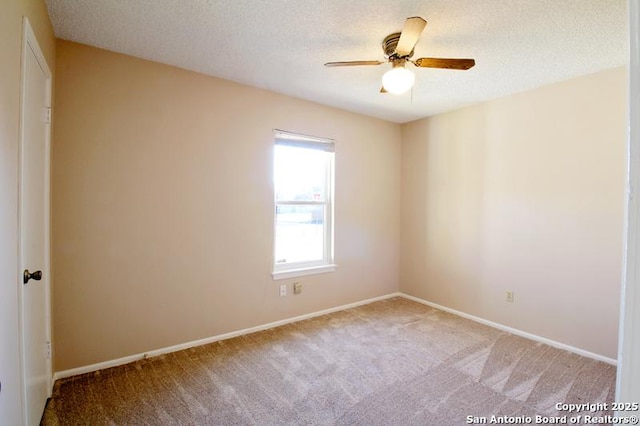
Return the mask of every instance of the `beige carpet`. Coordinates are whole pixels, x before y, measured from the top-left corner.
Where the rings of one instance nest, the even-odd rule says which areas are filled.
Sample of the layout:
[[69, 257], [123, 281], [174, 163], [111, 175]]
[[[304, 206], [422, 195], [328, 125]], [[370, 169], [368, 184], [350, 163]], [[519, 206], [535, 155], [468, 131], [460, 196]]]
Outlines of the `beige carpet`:
[[43, 419], [46, 425], [465, 425], [468, 416], [485, 417], [490, 421], [493, 416], [560, 416], [568, 414], [556, 410], [555, 403], [593, 403], [614, 401], [615, 367], [525, 339], [401, 298], [394, 298], [264, 331], [96, 372], [57, 381]]

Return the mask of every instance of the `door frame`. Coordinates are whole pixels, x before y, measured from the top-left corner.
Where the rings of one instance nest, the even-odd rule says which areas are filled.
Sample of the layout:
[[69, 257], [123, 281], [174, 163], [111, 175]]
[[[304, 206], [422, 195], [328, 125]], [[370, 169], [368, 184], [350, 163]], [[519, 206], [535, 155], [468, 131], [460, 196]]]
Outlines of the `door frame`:
[[[21, 67], [20, 100], [20, 114], [18, 154], [18, 268], [16, 276], [16, 283], [19, 287], [18, 291], [19, 333], [19, 344], [22, 396], [22, 410], [23, 422], [27, 421], [27, 394], [24, 345], [25, 340], [23, 300], [23, 257], [22, 253], [23, 221], [22, 216], [23, 212], [22, 177], [24, 166], [25, 109], [26, 91], [26, 70], [27, 58], [31, 51], [45, 75], [46, 81], [46, 107], [51, 108], [52, 92], [52, 74], [26, 15], [23, 20]], [[51, 277], [50, 244], [50, 226], [51, 146], [51, 113], [50, 113], [45, 135], [44, 195], [44, 262], [43, 269], [45, 273], [40, 285], [44, 286], [45, 294], [45, 320], [46, 338], [51, 346], [51, 293], [50, 289]], [[51, 396], [53, 384], [52, 375], [52, 355], [47, 358], [47, 395]]]
[[640, 94], [640, 5], [636, 0], [629, 0], [628, 5], [629, 41], [628, 98], [627, 191], [625, 229], [624, 263], [621, 299], [616, 400], [623, 402], [638, 402], [640, 397], [640, 342], [637, 338], [640, 327], [640, 196], [638, 189], [640, 185], [640, 106], [638, 102]]

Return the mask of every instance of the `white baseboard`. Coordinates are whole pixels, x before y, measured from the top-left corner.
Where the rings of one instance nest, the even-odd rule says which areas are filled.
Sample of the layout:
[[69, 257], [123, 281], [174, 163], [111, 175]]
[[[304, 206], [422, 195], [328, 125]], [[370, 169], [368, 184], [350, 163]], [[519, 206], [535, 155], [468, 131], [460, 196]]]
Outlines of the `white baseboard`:
[[96, 371], [125, 364], [147, 358], [178, 351], [264, 330], [348, 309], [395, 297], [402, 297], [482, 324], [555, 347], [561, 349], [613, 365], [617, 365], [617, 361], [613, 359], [539, 336], [468, 314], [463, 312], [430, 302], [426, 300], [400, 292], [390, 294], [319, 311], [269, 323], [198, 340], [188, 342], [147, 352], [71, 369], [54, 372], [53, 381], [64, 378]]
[[399, 293], [399, 296], [461, 317], [516, 335], [561, 349], [583, 356], [617, 366], [617, 360], [578, 348], [517, 329], [501, 324], [478, 317], [440, 305], [428, 301], [420, 298], [403, 293]]
[[172, 346], [98, 363], [71, 369], [55, 372], [53, 376], [53, 381], [64, 378], [96, 371], [125, 364], [147, 358], [161, 355], [203, 345], [218, 341], [252, 333], [307, 319], [364, 305], [402, 295], [403, 294], [397, 292], [390, 294], [319, 311], [248, 328], [219, 335]]

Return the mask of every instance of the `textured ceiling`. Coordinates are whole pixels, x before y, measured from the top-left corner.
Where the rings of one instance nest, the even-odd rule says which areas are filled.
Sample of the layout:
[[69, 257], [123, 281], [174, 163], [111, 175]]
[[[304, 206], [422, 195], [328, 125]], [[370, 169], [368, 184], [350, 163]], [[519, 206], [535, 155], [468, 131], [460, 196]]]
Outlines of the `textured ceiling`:
[[[401, 123], [555, 82], [626, 64], [628, 45], [626, 0], [235, 0], [46, 0], [57, 37], [175, 66], [265, 89]], [[333, 68], [322, 66], [329, 61], [384, 59], [381, 43], [386, 35], [402, 30], [405, 17], [421, 16], [429, 22], [416, 47], [414, 56], [475, 58], [477, 66], [467, 71], [413, 68], [417, 82], [412, 92], [398, 96], [379, 93], [382, 75], [391, 65]]]

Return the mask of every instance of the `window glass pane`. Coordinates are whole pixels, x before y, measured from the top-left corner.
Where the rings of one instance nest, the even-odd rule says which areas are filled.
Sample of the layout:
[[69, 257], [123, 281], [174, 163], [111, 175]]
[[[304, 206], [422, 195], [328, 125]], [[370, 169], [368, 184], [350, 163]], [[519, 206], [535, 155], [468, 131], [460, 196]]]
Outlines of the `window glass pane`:
[[281, 205], [276, 207], [276, 264], [284, 264], [294, 262], [300, 262], [320, 260], [324, 259], [324, 218], [325, 210], [323, 205]]
[[326, 164], [327, 153], [323, 151], [287, 146], [276, 145], [274, 155], [274, 176], [276, 192], [276, 200], [301, 201], [325, 201], [326, 173], [327, 169]]

